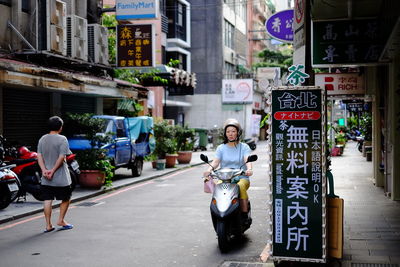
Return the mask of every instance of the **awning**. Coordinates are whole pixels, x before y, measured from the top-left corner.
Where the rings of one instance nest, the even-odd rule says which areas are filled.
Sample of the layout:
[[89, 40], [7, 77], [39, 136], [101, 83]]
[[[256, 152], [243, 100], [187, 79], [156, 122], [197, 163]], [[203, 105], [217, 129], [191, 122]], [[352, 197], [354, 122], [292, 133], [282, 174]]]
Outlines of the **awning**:
[[170, 100], [166, 100], [166, 102], [163, 98], [163, 104], [166, 104], [167, 108], [169, 106], [174, 106], [187, 107], [191, 107], [192, 105], [191, 103], [182, 101]]

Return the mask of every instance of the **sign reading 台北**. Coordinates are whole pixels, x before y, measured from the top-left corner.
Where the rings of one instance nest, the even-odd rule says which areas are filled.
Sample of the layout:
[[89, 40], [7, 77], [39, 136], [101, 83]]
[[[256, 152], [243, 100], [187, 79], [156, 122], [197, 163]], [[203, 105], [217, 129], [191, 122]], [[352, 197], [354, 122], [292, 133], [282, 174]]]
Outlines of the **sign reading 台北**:
[[253, 79], [222, 79], [222, 103], [228, 104], [229, 103], [253, 103]]
[[124, 20], [145, 19], [153, 19], [157, 18], [158, 0], [116, 0], [116, 20]]
[[271, 160], [272, 186], [271, 190], [272, 196], [272, 233], [272, 254], [274, 259], [281, 260], [311, 261], [324, 262], [326, 258], [325, 197], [326, 190], [325, 185], [325, 114], [324, 108], [325, 96], [324, 90], [314, 87], [275, 87], [268, 93], [272, 104], [271, 121], [272, 131], [269, 145], [272, 153]]
[[154, 34], [153, 25], [150, 24], [146, 25], [128, 25], [117, 25], [117, 67], [125, 68], [136, 67], [155, 67], [154, 50]]

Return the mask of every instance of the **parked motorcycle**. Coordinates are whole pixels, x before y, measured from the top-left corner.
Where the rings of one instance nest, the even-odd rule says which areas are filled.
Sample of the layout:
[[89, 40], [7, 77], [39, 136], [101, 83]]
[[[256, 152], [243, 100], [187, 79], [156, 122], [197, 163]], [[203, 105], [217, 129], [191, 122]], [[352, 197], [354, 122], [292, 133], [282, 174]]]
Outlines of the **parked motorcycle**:
[[356, 137], [357, 143], [357, 147], [360, 153], [361, 152], [362, 152], [363, 145], [364, 141], [364, 137], [362, 136], [358, 136]]
[[[39, 164], [38, 165], [37, 153], [29, 150], [26, 146], [22, 146], [17, 149], [15, 147], [11, 147], [7, 148], [6, 159], [9, 163], [17, 165], [12, 169], [18, 176], [20, 180], [21, 184], [20, 192], [17, 196], [26, 200], [26, 193], [30, 193], [37, 200], [41, 201], [43, 200], [40, 187], [42, 174]], [[79, 165], [75, 159], [75, 154], [69, 154], [66, 158], [72, 182], [71, 186], [73, 190], [76, 185], [80, 171], [79, 169]]]
[[255, 150], [256, 148], [256, 143], [254, 139], [250, 138], [246, 139], [244, 139], [244, 141], [248, 146], [249, 144], [249, 146], [251, 150]]
[[[239, 195], [239, 186], [234, 182], [234, 178], [241, 175], [244, 175], [245, 171], [241, 169], [243, 166], [238, 169], [224, 168], [216, 170], [214, 168], [210, 175], [213, 179], [217, 179], [222, 182], [216, 184], [212, 197], [210, 208], [211, 215], [214, 228], [217, 234], [219, 248], [221, 252], [229, 251], [230, 243], [233, 237], [240, 237], [250, 226], [252, 222], [250, 200], [248, 203], [248, 215], [246, 219], [242, 214], [240, 206]], [[257, 155], [252, 155], [248, 157], [247, 162], [253, 162], [258, 159]], [[200, 159], [211, 166], [208, 162], [208, 157], [201, 153]]]
[[5, 140], [0, 134], [0, 210], [8, 207], [10, 203], [14, 201], [17, 197], [19, 192], [20, 185], [19, 180], [16, 174], [10, 169], [16, 166], [14, 165], [6, 165], [3, 163], [5, 150], [4, 151], [3, 144]]

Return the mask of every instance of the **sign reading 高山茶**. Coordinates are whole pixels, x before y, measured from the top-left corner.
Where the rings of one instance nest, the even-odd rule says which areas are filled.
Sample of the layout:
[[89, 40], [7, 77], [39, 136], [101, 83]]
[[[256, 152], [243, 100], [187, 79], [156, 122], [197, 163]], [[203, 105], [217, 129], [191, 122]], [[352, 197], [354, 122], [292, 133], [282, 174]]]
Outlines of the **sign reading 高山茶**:
[[280, 259], [325, 262], [326, 254], [325, 223], [325, 171], [325, 114], [324, 107], [325, 95], [324, 91], [315, 87], [281, 88], [274, 88], [269, 92], [272, 107], [270, 148], [272, 153], [271, 157], [273, 226], [272, 227], [272, 254], [274, 259]]
[[335, 64], [342, 65], [349, 65], [369, 63], [377, 63], [383, 48], [382, 41], [379, 37], [378, 24], [378, 20], [368, 19], [363, 19], [361, 20], [350, 20], [313, 22], [313, 52], [312, 61], [314, 66], [334, 66]]
[[147, 25], [117, 25], [117, 67], [125, 68], [136, 67], [155, 67], [154, 50], [154, 34], [153, 25], [149, 24]]

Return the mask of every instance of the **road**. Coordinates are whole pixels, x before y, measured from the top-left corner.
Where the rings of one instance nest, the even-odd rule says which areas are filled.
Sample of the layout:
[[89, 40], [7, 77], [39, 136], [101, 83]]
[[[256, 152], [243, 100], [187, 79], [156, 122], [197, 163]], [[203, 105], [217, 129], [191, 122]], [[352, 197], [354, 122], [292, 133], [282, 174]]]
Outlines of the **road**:
[[[252, 203], [253, 224], [241, 242], [237, 242], [229, 253], [221, 254], [218, 248], [216, 236], [211, 221], [209, 210], [210, 194], [203, 193], [201, 175], [206, 167], [204, 165], [182, 170], [175, 173], [108, 193], [85, 201], [72, 204], [66, 219], [76, 226], [71, 230], [43, 233], [44, 219], [42, 215], [38, 214], [5, 224], [0, 225], [0, 252], [1, 266], [150, 266], [219, 266], [228, 261], [257, 262], [260, 254], [266, 245], [268, 228], [267, 202], [266, 153], [258, 148], [255, 152], [259, 155], [259, 160], [254, 165], [254, 174], [249, 192]], [[53, 213], [53, 223], [58, 215], [58, 208]]]

